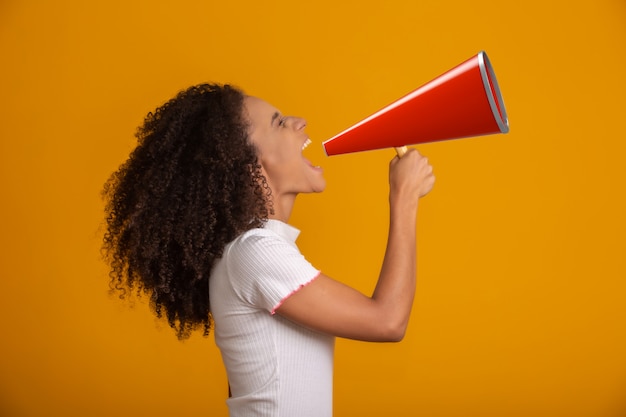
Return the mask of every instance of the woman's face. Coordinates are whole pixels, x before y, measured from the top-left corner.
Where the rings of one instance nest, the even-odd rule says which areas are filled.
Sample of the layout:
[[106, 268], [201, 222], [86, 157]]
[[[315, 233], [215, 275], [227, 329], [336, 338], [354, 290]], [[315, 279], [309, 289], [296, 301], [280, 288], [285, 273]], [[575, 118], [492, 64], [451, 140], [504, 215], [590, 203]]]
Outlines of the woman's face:
[[258, 98], [247, 96], [244, 102], [244, 106], [250, 127], [249, 133], [251, 140], [257, 148], [260, 163], [264, 174], [272, 191], [274, 198], [302, 193], [320, 192], [324, 190], [326, 185], [322, 170], [319, 166], [315, 166], [301, 154], [311, 142], [305, 131], [306, 121], [301, 118], [290, 116], [284, 116], [274, 107], [268, 103]]

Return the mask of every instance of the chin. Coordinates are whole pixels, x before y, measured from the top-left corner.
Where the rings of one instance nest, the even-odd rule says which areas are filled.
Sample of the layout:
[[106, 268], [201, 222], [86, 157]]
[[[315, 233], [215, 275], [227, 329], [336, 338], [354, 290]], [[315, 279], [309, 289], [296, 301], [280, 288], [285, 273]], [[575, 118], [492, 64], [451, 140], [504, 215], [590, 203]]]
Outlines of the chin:
[[321, 184], [313, 188], [315, 193], [320, 193], [324, 191], [326, 187], [326, 183], [324, 180]]

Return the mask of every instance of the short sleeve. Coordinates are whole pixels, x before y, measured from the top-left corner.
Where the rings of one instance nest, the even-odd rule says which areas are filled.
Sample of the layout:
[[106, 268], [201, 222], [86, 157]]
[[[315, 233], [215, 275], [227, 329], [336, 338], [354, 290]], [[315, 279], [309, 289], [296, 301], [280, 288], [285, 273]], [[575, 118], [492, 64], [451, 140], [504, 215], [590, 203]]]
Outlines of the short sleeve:
[[272, 231], [258, 228], [254, 233], [246, 233], [234, 242], [227, 250], [227, 264], [229, 277], [234, 291], [241, 300], [255, 307], [269, 311], [273, 314], [283, 301], [292, 294], [315, 279], [319, 275], [320, 271], [313, 267], [303, 256], [295, 244], [284, 239]]

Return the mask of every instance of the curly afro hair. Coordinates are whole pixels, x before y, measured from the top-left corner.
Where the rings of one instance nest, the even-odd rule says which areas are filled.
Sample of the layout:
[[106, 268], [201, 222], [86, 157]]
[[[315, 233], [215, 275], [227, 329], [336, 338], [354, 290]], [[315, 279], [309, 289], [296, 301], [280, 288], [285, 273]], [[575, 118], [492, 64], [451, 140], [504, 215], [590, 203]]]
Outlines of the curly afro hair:
[[136, 134], [139, 143], [127, 160], [106, 182], [103, 192], [106, 203], [106, 228], [103, 244], [104, 257], [110, 266], [111, 291], [123, 298], [132, 293], [149, 295], [151, 307], [159, 318], [164, 317], [182, 341], [200, 327], [208, 335], [212, 324], [209, 301], [209, 275], [214, 262], [222, 255], [225, 245], [246, 230], [262, 226], [269, 214], [270, 196], [266, 180], [262, 175], [255, 148], [249, 140], [243, 105], [244, 93], [230, 85], [202, 84], [185, 90], [147, 116]]

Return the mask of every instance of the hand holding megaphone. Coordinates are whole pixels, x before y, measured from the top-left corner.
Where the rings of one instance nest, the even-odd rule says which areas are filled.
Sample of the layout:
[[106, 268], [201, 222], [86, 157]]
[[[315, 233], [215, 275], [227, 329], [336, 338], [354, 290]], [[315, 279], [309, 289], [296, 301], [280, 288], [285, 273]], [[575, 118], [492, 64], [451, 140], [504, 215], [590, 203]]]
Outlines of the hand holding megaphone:
[[421, 154], [417, 149], [412, 148], [407, 150], [403, 156], [394, 157], [389, 164], [389, 193], [390, 203], [398, 210], [411, 218], [413, 216], [408, 213], [413, 213], [417, 208], [418, 200], [428, 194], [432, 189], [435, 182], [435, 178], [432, 167], [427, 157]]
[[400, 157], [405, 154], [408, 145], [500, 133], [507, 133], [509, 129], [508, 119], [498, 84], [490, 62], [485, 52], [480, 53], [359, 122], [323, 143], [326, 154], [330, 156], [339, 154], [394, 147]]

